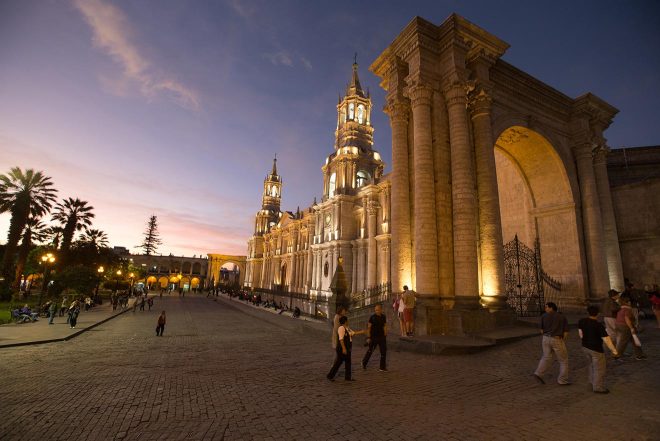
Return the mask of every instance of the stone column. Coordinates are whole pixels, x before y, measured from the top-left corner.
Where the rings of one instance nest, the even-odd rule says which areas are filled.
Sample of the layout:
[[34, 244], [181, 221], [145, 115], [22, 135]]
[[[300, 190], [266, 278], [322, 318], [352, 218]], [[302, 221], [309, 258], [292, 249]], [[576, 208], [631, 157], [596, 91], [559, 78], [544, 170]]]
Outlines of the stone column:
[[377, 204], [373, 201], [369, 201], [366, 208], [368, 213], [368, 244], [367, 267], [368, 268], [367, 275], [367, 288], [371, 288], [377, 284], [376, 276], [377, 274], [377, 244], [376, 240], [377, 230], [377, 215], [378, 209]]
[[407, 103], [402, 99], [394, 99], [389, 101], [386, 110], [389, 115], [392, 132], [391, 217], [392, 247], [391, 278], [393, 292], [401, 292], [403, 285], [411, 284], [411, 270], [412, 259], [410, 221], [410, 206], [408, 146], [408, 116], [409, 108]]
[[312, 285], [313, 275], [313, 253], [310, 246], [312, 237], [308, 237], [307, 252], [307, 258], [306, 263], [307, 267], [306, 272], [306, 280], [305, 285], [306, 291], [310, 289]]
[[588, 268], [587, 269], [589, 280], [589, 299], [595, 301], [606, 296], [609, 289], [609, 281], [604, 241], [603, 225], [601, 221], [601, 213], [599, 199], [594, 172], [591, 145], [588, 141], [575, 148], [578, 176], [581, 198], [584, 235]]
[[351, 293], [356, 293], [358, 288], [357, 287], [357, 283], [358, 271], [357, 267], [358, 263], [357, 254], [358, 256], [358, 247], [357, 243], [354, 243], [352, 249], [352, 265], [353, 269], [351, 289]]
[[363, 289], [365, 289], [365, 281], [364, 254], [364, 241], [360, 240], [358, 243], [357, 258], [358, 258], [357, 269], [358, 274], [357, 277], [357, 292], [362, 292]]
[[504, 256], [501, 220], [491, 119], [491, 98], [484, 88], [482, 86], [471, 95], [470, 106], [474, 135], [479, 215], [479, 235], [481, 255], [482, 301], [491, 309], [503, 309], [507, 308], [504, 280]]
[[625, 287], [623, 274], [622, 263], [615, 217], [613, 207], [607, 169], [607, 155], [609, 150], [606, 146], [602, 146], [597, 151], [594, 158], [594, 166], [595, 176], [599, 197], [605, 240], [605, 248], [607, 264], [609, 276], [610, 287], [618, 291], [623, 291]]
[[413, 116], [413, 134], [414, 144], [413, 148], [414, 168], [414, 209], [415, 279], [415, 289], [418, 294], [435, 295], [439, 294], [438, 279], [437, 234], [436, 227], [435, 191], [432, 144], [431, 107], [432, 88], [422, 84], [417, 84], [410, 87], [408, 94], [410, 98]]
[[467, 97], [465, 84], [461, 82], [455, 82], [445, 89], [444, 93], [446, 98], [450, 130], [452, 187], [454, 262], [455, 308], [460, 309], [475, 309], [480, 307], [479, 299], [478, 278], [477, 236], [476, 232], [478, 217], [477, 208], [477, 198], [475, 190], [475, 174], [473, 164], [473, 150], [470, 143], [468, 120], [466, 110]]
[[319, 248], [317, 255], [317, 262], [316, 285], [316, 289], [319, 290], [322, 288], [323, 264], [323, 250]]

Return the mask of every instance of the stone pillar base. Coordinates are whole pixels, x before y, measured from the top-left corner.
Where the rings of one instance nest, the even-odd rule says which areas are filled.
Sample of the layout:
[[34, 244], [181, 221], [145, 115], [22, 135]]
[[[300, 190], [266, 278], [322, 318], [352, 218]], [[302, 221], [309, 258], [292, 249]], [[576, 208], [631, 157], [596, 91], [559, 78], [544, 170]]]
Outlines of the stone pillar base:
[[[458, 298], [453, 309], [447, 309], [439, 297], [425, 297], [418, 300], [415, 312], [415, 335], [442, 335], [463, 336], [501, 327], [514, 326], [517, 320], [515, 312], [509, 309], [490, 311], [478, 305], [474, 307], [473, 302], [460, 302]], [[463, 308], [463, 303], [467, 303], [468, 308]]]
[[480, 300], [481, 305], [491, 311], [491, 312], [511, 309], [507, 302], [507, 297], [504, 295], [497, 295], [495, 296], [481, 296], [481, 302]]

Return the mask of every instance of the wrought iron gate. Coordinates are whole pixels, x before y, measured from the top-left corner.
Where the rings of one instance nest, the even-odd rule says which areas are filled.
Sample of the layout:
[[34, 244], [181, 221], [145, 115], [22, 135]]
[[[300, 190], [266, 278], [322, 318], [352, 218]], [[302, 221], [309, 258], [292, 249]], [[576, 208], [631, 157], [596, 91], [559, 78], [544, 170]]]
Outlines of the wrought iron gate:
[[561, 291], [561, 284], [547, 275], [543, 270], [541, 265], [540, 244], [537, 237], [533, 250], [520, 241], [516, 235], [513, 240], [504, 245], [505, 283], [508, 304], [516, 311], [517, 315], [524, 317], [540, 315], [544, 309], [544, 284], [556, 291]]

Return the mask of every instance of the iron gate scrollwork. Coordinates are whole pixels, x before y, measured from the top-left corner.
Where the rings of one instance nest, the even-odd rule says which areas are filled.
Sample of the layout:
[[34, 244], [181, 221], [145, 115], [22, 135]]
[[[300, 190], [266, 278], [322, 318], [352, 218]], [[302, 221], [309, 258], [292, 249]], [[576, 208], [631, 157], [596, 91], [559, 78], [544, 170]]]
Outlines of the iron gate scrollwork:
[[504, 245], [505, 283], [508, 304], [515, 310], [518, 316], [526, 317], [540, 315], [544, 309], [544, 273], [541, 266], [539, 239], [536, 239], [534, 251], [519, 240], [517, 234], [513, 240]]

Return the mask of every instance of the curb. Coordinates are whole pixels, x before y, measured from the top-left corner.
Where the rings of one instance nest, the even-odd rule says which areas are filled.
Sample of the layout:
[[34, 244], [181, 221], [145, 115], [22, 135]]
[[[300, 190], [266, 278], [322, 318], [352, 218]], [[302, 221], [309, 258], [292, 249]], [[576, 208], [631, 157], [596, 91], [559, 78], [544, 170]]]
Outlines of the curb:
[[110, 316], [98, 322], [91, 324], [91, 325], [65, 337], [42, 340], [21, 342], [14, 343], [0, 344], [0, 349], [23, 346], [43, 344], [66, 341], [70, 340], [100, 325], [105, 323], [114, 318], [127, 312], [133, 308], [131, 306], [120, 312]]

